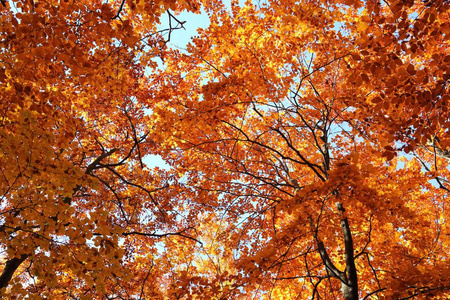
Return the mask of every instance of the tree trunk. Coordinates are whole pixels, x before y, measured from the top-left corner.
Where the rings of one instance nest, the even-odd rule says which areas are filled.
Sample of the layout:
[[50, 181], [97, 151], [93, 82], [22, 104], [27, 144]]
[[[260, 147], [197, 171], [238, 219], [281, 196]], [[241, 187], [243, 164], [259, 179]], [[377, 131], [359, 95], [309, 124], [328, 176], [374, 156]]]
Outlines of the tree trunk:
[[28, 255], [24, 254], [22, 254], [20, 258], [15, 257], [7, 261], [0, 277], [0, 289], [5, 288], [7, 287], [14, 273], [23, 261], [25, 261], [28, 257]]

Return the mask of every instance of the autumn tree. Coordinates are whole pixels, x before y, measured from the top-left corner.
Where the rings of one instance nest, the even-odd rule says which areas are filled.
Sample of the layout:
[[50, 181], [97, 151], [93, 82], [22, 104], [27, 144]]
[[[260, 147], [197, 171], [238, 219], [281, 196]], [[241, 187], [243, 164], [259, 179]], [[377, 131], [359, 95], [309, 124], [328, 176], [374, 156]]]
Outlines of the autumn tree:
[[[444, 299], [450, 292], [448, 257], [449, 253], [448, 208], [449, 120], [448, 116], [449, 42], [449, 1], [374, 1], [247, 1], [244, 5], [232, 0], [231, 10], [218, 1], [207, 9], [212, 24], [198, 34], [185, 51], [173, 50], [167, 57], [167, 69], [150, 78], [149, 85], [158, 86], [154, 93], [156, 125], [167, 136], [158, 142], [168, 146], [164, 157], [201, 196], [193, 200], [211, 215], [209, 228], [214, 228], [214, 236], [207, 239], [215, 245], [208, 271], [196, 270], [207, 277], [218, 298], [327, 299], [407, 299], [418, 297]], [[196, 281], [190, 281], [190, 297], [210, 298]], [[201, 264], [205, 259], [199, 255], [192, 264]]]
[[[0, 269], [0, 285], [2, 297], [21, 299], [27, 297], [55, 299], [132, 298], [154, 298], [163, 293], [160, 289], [168, 266], [163, 267], [164, 255], [156, 255], [158, 242], [170, 237], [174, 246], [166, 245], [179, 253], [188, 243], [196, 243], [191, 236], [194, 217], [188, 218], [188, 214], [177, 217], [183, 209], [187, 211], [185, 203], [176, 199], [189, 191], [180, 191], [176, 173], [160, 169], [148, 169], [143, 161], [146, 155], [157, 154], [159, 147], [153, 136], [147, 100], [151, 91], [145, 89], [145, 72], [150, 72], [164, 55], [165, 47], [173, 31], [183, 26], [174, 13], [184, 10], [197, 11], [200, 5], [194, 1], [0, 1], [0, 95], [1, 99], [0, 148], [0, 191], [1, 197], [0, 238], [2, 265]], [[157, 27], [161, 18], [168, 18], [170, 26], [166, 28]]]
[[[443, 299], [450, 294], [448, 209], [449, 135], [448, 101], [450, 12], [449, 1], [246, 1], [188, 1], [23, 1], [1, 1], [0, 7], [1, 171], [0, 244], [3, 253], [0, 280], [1, 295], [9, 298], [106, 299], [410, 299], [416, 297]], [[183, 50], [166, 47], [183, 23], [176, 14], [181, 11], [199, 12], [201, 4], [212, 22]], [[150, 169], [146, 164], [146, 155], [160, 155], [170, 167]], [[162, 17], [169, 20], [167, 29], [157, 25]]]

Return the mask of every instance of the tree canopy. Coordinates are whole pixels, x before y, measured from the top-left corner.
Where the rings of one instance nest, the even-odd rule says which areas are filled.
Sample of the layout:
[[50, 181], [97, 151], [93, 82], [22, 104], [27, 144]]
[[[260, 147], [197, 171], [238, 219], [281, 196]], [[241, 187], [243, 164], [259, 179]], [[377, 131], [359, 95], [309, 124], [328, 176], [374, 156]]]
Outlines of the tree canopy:
[[[450, 238], [448, 200], [450, 189], [450, 87], [450, 1], [444, 0], [320, 0], [221, 1], [217, 0], [78, 0], [52, 1], [0, 0], [0, 251], [0, 295], [10, 298], [93, 299], [445, 299], [450, 296]], [[208, 14], [211, 22], [182, 50], [169, 45], [186, 23], [178, 15], [184, 11]], [[168, 166], [150, 167], [147, 162], [157, 154]], [[167, 29], [160, 25], [164, 17], [168, 21]]]

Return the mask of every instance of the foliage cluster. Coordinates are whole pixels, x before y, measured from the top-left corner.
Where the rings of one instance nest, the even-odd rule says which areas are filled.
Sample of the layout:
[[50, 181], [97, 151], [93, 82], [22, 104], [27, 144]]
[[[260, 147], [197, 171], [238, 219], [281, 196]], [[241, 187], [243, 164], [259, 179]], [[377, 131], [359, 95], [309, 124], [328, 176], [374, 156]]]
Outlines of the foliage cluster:
[[[450, 296], [449, 164], [450, 160], [450, 0], [303, 0], [231, 1], [231, 7], [218, 0], [33, 0], [0, 0], [0, 199], [1, 295], [11, 298], [90, 299], [445, 299]], [[200, 13], [201, 9], [210, 16], [211, 26], [201, 30], [184, 51], [167, 47], [174, 30], [187, 26], [177, 15], [184, 11]], [[144, 163], [149, 155], [161, 156], [169, 168], [149, 167]], [[163, 17], [169, 19], [169, 28], [158, 27]]]

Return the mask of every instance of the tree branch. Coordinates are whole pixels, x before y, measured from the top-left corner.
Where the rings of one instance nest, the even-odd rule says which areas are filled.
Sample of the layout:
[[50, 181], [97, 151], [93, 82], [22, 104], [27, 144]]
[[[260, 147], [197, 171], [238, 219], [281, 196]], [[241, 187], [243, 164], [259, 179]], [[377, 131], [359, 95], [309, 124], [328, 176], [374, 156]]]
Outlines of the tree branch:
[[118, 18], [120, 21], [120, 13], [122, 12], [125, 2], [125, 0], [122, 0], [122, 1], [118, 10], [115, 16], [111, 18], [113, 20]]
[[364, 297], [363, 300], [367, 299], [373, 295], [382, 291], [386, 290], [386, 288], [381, 288], [377, 290], [376, 290], [372, 292], [371, 292]]
[[321, 241], [317, 239], [317, 244], [320, 255], [327, 269], [332, 273], [333, 277], [335, 277], [342, 281], [341, 282], [345, 283], [346, 281], [345, 277], [345, 273], [341, 271], [334, 265], [329, 256], [322, 241]]
[[151, 233], [147, 233], [135, 231], [127, 232], [123, 233], [122, 235], [126, 236], [131, 235], [139, 235], [143, 236], [159, 238], [171, 236], [180, 236], [194, 241], [202, 245], [203, 247], [203, 243], [195, 238], [182, 233], [186, 231], [186, 229], [178, 232], [166, 233], [161, 234]]
[[22, 254], [19, 258], [15, 257], [9, 260], [7, 260], [4, 268], [0, 277], [0, 289], [5, 288], [7, 287], [14, 273], [21, 264], [24, 261], [28, 258], [28, 254]]
[[345, 252], [346, 268], [345, 274], [346, 279], [346, 286], [342, 286], [342, 291], [345, 299], [350, 300], [358, 300], [357, 272], [355, 264], [354, 255], [354, 250], [352, 236], [347, 217], [345, 215], [345, 209], [343, 208], [341, 203], [337, 203], [337, 208], [341, 215], [341, 226], [344, 237]]

